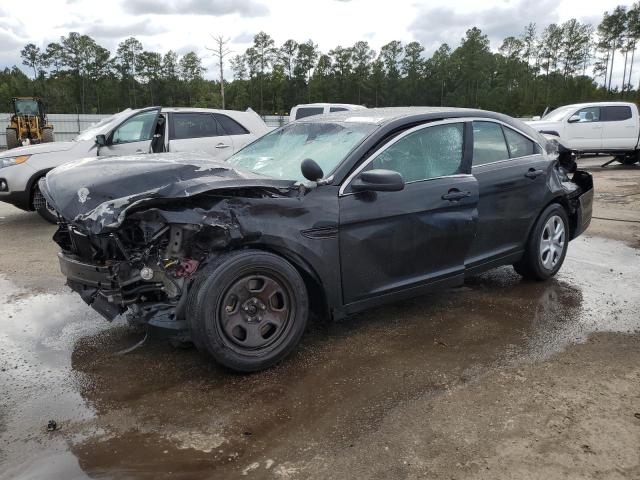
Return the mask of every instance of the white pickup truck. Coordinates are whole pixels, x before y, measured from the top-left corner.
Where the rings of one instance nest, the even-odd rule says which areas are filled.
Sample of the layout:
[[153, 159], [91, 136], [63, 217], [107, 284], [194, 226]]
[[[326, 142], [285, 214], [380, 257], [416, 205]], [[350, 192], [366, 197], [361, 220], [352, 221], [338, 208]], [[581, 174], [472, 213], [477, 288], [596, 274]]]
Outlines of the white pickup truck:
[[594, 102], [562, 106], [548, 113], [541, 118], [526, 122], [532, 127], [548, 137], [558, 139], [561, 143], [579, 154], [600, 153], [605, 153], [613, 155], [615, 160], [630, 165], [640, 161], [640, 119], [637, 104], [625, 102]]

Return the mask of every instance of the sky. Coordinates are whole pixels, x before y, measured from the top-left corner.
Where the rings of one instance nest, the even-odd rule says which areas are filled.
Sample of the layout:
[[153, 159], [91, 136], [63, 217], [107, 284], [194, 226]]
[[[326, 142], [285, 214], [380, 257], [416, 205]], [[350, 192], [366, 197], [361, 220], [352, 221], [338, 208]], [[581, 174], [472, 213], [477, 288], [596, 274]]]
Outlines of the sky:
[[290, 38], [300, 42], [313, 39], [324, 53], [338, 45], [349, 46], [364, 39], [377, 51], [390, 40], [419, 41], [425, 46], [427, 56], [445, 41], [455, 48], [467, 29], [477, 25], [488, 36], [495, 51], [506, 36], [520, 34], [527, 23], [535, 22], [541, 31], [547, 24], [573, 18], [598, 25], [605, 10], [611, 11], [618, 5], [631, 5], [632, 1], [616, 0], [395, 0], [87, 0], [32, 0], [29, 8], [9, 8], [9, 0], [0, 1], [0, 68], [21, 64], [20, 51], [26, 43], [33, 43], [42, 48], [72, 31], [90, 35], [100, 44], [114, 52], [119, 42], [130, 36], [138, 38], [147, 50], [163, 52], [172, 49], [181, 54], [193, 50], [201, 56], [209, 79], [216, 75], [216, 61], [205, 47], [213, 46], [212, 35], [222, 35], [230, 39], [230, 47], [234, 53], [242, 53], [251, 45], [253, 36], [261, 30], [270, 34], [278, 46]]

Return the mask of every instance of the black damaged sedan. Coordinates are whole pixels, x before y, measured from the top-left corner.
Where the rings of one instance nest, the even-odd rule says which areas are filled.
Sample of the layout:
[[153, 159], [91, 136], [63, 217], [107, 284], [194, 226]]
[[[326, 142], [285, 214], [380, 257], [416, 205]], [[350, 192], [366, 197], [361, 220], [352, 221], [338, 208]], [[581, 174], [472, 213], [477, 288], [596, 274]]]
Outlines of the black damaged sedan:
[[466, 276], [509, 263], [525, 278], [547, 280], [561, 268], [570, 241], [585, 230], [590, 222], [593, 192], [592, 176], [577, 169], [568, 152], [516, 119], [500, 114], [478, 110], [439, 108], [396, 108], [366, 110], [311, 117], [286, 125], [247, 146], [225, 163], [213, 162], [203, 154], [147, 155], [86, 160], [56, 168], [41, 183], [42, 192], [59, 215], [60, 224], [54, 238], [61, 248], [59, 262], [70, 287], [108, 320], [125, 313], [129, 321], [162, 329], [176, 339], [191, 342], [230, 369], [246, 372], [264, 369], [284, 358], [299, 342], [311, 310], [323, 317], [339, 318], [371, 307], [463, 283]]

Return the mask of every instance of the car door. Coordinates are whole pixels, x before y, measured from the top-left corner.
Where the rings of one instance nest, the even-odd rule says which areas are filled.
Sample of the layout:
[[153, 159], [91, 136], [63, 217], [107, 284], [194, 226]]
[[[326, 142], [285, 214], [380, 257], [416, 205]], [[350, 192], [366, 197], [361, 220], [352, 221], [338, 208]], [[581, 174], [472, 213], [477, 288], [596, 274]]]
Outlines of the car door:
[[605, 106], [601, 107], [602, 119], [602, 149], [634, 149], [638, 141], [638, 129], [637, 120], [633, 118], [631, 107], [626, 105], [615, 105], [610, 106]]
[[125, 155], [145, 153], [149, 153], [151, 149], [151, 144], [156, 127], [156, 124], [160, 110], [159, 108], [141, 110], [125, 120], [112, 130], [108, 135], [106, 139], [106, 144], [100, 148], [98, 153], [100, 156], [111, 155]]
[[229, 137], [231, 141], [233, 149], [231, 153], [235, 153], [254, 140], [256, 137], [250, 133], [250, 131], [238, 122], [227, 115], [219, 113], [214, 113], [214, 116], [223, 130]]
[[[424, 286], [437, 280], [447, 279], [460, 281], [468, 248], [474, 236], [478, 195], [477, 181], [469, 173], [470, 154], [464, 155], [465, 123], [458, 121], [422, 125], [408, 130], [391, 141], [366, 160], [342, 186], [339, 200], [340, 216], [339, 236], [343, 297], [346, 305], [384, 294]], [[373, 169], [384, 169], [398, 171], [406, 182], [404, 190], [395, 192], [352, 192], [350, 185], [360, 172]]]
[[172, 112], [169, 118], [169, 152], [182, 152], [203, 151], [209, 153], [217, 160], [224, 161], [234, 153], [232, 140], [225, 132], [212, 113], [190, 112]]
[[519, 252], [524, 246], [529, 227], [541, 209], [545, 200], [548, 161], [543, 156], [540, 146], [531, 139], [509, 127], [493, 121], [473, 121], [473, 150], [472, 171], [479, 184], [478, 221], [476, 236], [470, 249], [466, 263], [469, 268]]
[[570, 149], [587, 152], [600, 150], [602, 146], [603, 124], [601, 120], [601, 108], [597, 106], [583, 108], [577, 111], [566, 120], [567, 123], [565, 127], [563, 140]]

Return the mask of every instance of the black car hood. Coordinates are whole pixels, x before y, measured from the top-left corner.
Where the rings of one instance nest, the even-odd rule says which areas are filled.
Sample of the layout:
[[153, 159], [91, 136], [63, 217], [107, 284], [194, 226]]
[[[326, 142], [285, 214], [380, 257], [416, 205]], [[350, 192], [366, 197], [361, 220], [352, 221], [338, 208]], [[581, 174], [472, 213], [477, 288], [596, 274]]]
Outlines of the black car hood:
[[49, 172], [40, 184], [40, 189], [51, 206], [69, 223], [90, 234], [97, 234], [118, 228], [124, 219], [128, 210], [145, 203], [165, 199], [176, 199], [188, 197], [215, 190], [258, 187], [278, 190], [289, 189], [294, 185], [294, 181], [273, 179], [255, 174], [249, 171], [237, 169], [228, 163], [214, 160], [206, 153], [163, 153], [119, 157], [89, 158], [65, 164]]

